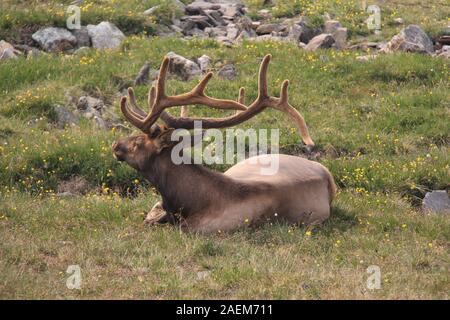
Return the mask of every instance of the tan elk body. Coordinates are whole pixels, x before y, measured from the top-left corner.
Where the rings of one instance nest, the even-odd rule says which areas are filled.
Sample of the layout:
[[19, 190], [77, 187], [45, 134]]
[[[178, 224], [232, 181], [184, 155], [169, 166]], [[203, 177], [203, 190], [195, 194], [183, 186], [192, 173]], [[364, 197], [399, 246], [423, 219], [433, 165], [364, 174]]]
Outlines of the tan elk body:
[[[244, 122], [268, 107], [274, 108], [287, 113], [294, 119], [307, 146], [314, 146], [303, 118], [289, 103], [287, 91], [288, 81], [283, 81], [280, 98], [269, 96], [267, 90], [267, 70], [271, 55], [266, 55], [261, 64], [258, 81], [258, 98], [246, 108], [244, 104], [244, 90], [240, 89], [238, 101], [213, 99], [205, 95], [204, 90], [212, 75], [208, 73], [192, 91], [176, 96], [166, 96], [165, 91], [165, 79], [170, 60], [166, 57], [161, 66], [156, 88], [152, 87], [149, 93], [149, 103], [151, 110], [148, 115], [137, 106], [133, 90], [129, 88], [129, 105], [125, 96], [121, 101], [121, 109], [127, 119], [145, 133], [122, 139], [113, 144], [113, 153], [118, 160], [126, 162], [145, 176], [161, 195], [162, 202], [156, 204], [146, 218], [148, 224], [167, 223], [179, 223], [184, 230], [206, 233], [234, 230], [244, 225], [253, 225], [270, 220], [282, 220], [293, 223], [319, 224], [330, 216], [330, 204], [336, 193], [336, 188], [330, 172], [321, 164], [298, 157], [280, 154], [262, 155], [239, 162], [224, 173], [213, 171], [200, 165], [190, 164], [173, 164], [171, 152], [176, 143], [170, 139], [175, 129], [192, 129], [195, 121], [201, 121], [203, 129], [228, 127]], [[183, 107], [183, 116], [178, 118], [170, 115], [164, 109], [174, 106], [185, 106], [199, 104], [221, 109], [232, 109], [239, 110], [232, 116], [216, 119], [200, 119], [187, 117], [187, 110]], [[263, 166], [267, 166], [267, 161], [278, 161], [278, 169], [275, 174], [269, 175], [262, 174]], [[155, 124], [158, 118], [162, 119], [168, 127]]]

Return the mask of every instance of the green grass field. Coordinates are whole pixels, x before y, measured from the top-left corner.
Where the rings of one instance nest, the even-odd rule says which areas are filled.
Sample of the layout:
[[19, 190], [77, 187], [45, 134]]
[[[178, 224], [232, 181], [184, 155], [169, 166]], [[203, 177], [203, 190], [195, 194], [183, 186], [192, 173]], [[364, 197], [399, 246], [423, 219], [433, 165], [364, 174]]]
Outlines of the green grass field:
[[[0, 299], [45, 298], [68, 299], [140, 298], [347, 299], [351, 298], [374, 299], [448, 299], [450, 295], [450, 219], [448, 215], [426, 214], [420, 210], [421, 199], [428, 190], [449, 189], [450, 105], [449, 61], [441, 58], [414, 54], [381, 55], [367, 62], [360, 62], [355, 58], [366, 53], [354, 51], [328, 51], [306, 52], [291, 44], [274, 42], [244, 42], [240, 47], [226, 48], [211, 40], [185, 40], [174, 38], [146, 37], [147, 27], [157, 22], [131, 18], [142, 22], [136, 35], [130, 35], [118, 50], [100, 51], [91, 50], [83, 55], [48, 55], [29, 60], [24, 58], [0, 63], [0, 251]], [[214, 62], [231, 63], [237, 65], [238, 77], [231, 81], [213, 78], [207, 89], [210, 96], [236, 99], [239, 87], [246, 86], [249, 102], [256, 96], [256, 75], [260, 60], [267, 53], [274, 55], [269, 70], [270, 93], [277, 95], [282, 80], [290, 79], [290, 101], [305, 117], [319, 154], [318, 160], [330, 169], [339, 187], [331, 218], [322, 226], [313, 230], [285, 225], [267, 225], [257, 228], [244, 228], [235, 233], [206, 236], [183, 233], [174, 226], [148, 227], [143, 225], [144, 215], [159, 197], [134, 170], [114, 160], [110, 148], [112, 142], [126, 134], [118, 131], [99, 131], [88, 121], [81, 121], [78, 126], [59, 129], [54, 125], [55, 105], [67, 103], [67, 96], [90, 95], [101, 98], [119, 115], [119, 82], [131, 81], [147, 60], [157, 69], [163, 57], [169, 50], [190, 58], [208, 54]], [[22, 2], [7, 0], [6, 10], [0, 13], [0, 38], [16, 39], [25, 19], [34, 16], [38, 26], [58, 17], [48, 11], [57, 1], [50, 1], [25, 11]], [[280, 148], [285, 153], [300, 154], [300, 139], [290, 120], [278, 111], [267, 110], [238, 128], [280, 128]], [[391, 1], [387, 8], [408, 21], [435, 30], [446, 20], [444, 3], [423, 4], [424, 9], [405, 9], [410, 1]], [[82, 177], [89, 184], [88, 193], [75, 197], [57, 197], [59, 183], [74, 177]], [[118, 4], [111, 17], [123, 16], [134, 6], [144, 10], [158, 1], [114, 1]], [[68, 265], [80, 265], [82, 273], [82, 290], [69, 290], [66, 286]], [[383, 287], [378, 290], [366, 289], [367, 268], [372, 265], [380, 266]], [[172, 78], [168, 84], [170, 93], [188, 91], [197, 81], [183, 82]], [[225, 113], [192, 106], [192, 115], [220, 116]], [[112, 5], [103, 0], [89, 17], [90, 21], [101, 22], [100, 8]], [[147, 86], [135, 87], [141, 105], [145, 105]], [[385, 37], [395, 33], [401, 28], [387, 24]], [[328, 9], [329, 1], [318, 1]], [[5, 28], [7, 14], [12, 22]], [[216, 170], [225, 170], [227, 166], [215, 166]], [[356, 28], [352, 39], [358, 38]]]

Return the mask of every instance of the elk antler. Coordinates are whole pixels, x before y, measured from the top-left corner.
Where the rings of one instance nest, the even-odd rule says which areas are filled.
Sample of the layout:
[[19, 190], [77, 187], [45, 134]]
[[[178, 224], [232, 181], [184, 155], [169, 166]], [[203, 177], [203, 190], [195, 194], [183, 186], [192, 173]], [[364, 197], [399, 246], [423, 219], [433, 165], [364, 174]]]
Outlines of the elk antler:
[[[288, 89], [289, 81], [285, 80], [282, 84], [280, 98], [268, 96], [267, 77], [268, 66], [271, 58], [270, 54], [265, 56], [260, 65], [258, 80], [258, 96], [254, 102], [244, 111], [237, 111], [235, 115], [223, 118], [176, 118], [165, 112], [161, 113], [161, 118], [169, 127], [191, 129], [194, 127], [194, 121], [202, 121], [202, 129], [215, 128], [220, 128], [233, 126], [241, 123], [251, 118], [268, 107], [276, 109], [286, 113], [294, 120], [300, 132], [302, 139], [307, 146], [314, 146], [304, 119], [298, 111], [288, 103]], [[242, 87], [239, 92], [238, 102], [244, 105], [245, 95], [245, 91]]]
[[[151, 125], [160, 117], [169, 127], [176, 128], [193, 129], [195, 121], [202, 121], [202, 129], [215, 128], [221, 128], [233, 126], [241, 123], [253, 117], [268, 107], [276, 109], [286, 113], [294, 120], [299, 130], [304, 143], [309, 146], [314, 146], [304, 119], [298, 111], [288, 103], [288, 87], [290, 81], [286, 80], [282, 83], [280, 97], [272, 97], [268, 95], [267, 76], [268, 66], [271, 58], [270, 54], [265, 56], [261, 63], [258, 78], [258, 95], [255, 101], [247, 108], [244, 106], [245, 98], [245, 91], [242, 87], [239, 92], [238, 101], [224, 100], [215, 99], [207, 97], [203, 93], [207, 83], [213, 74], [208, 73], [192, 91], [178, 96], [166, 96], [164, 92], [165, 84], [165, 77], [167, 70], [169, 59], [165, 58], [161, 67], [156, 88], [152, 87], [149, 93], [149, 105], [153, 107], [148, 115], [139, 108], [136, 103], [133, 90], [129, 88], [128, 92], [132, 108], [130, 109], [126, 102], [126, 96], [121, 99], [121, 108], [123, 113], [131, 123], [147, 133], [150, 129]], [[238, 110], [234, 115], [222, 118], [206, 118], [174, 117], [164, 110], [168, 107], [186, 105], [190, 104], [200, 104], [221, 109], [233, 109]]]
[[174, 96], [168, 96], [165, 91], [166, 77], [170, 60], [167, 56], [161, 65], [156, 88], [152, 87], [149, 92], [149, 97], [148, 99], [151, 110], [148, 115], [137, 105], [133, 89], [129, 87], [128, 94], [132, 109], [128, 106], [126, 97], [122, 97], [121, 102], [121, 109], [126, 118], [134, 125], [145, 132], [149, 132], [151, 127], [160, 116], [164, 109], [175, 106], [192, 105], [200, 104], [219, 109], [247, 110], [245, 106], [236, 101], [212, 98], [205, 95], [204, 91], [208, 82], [212, 76], [211, 72], [205, 75], [201, 81], [190, 91], [186, 93]]

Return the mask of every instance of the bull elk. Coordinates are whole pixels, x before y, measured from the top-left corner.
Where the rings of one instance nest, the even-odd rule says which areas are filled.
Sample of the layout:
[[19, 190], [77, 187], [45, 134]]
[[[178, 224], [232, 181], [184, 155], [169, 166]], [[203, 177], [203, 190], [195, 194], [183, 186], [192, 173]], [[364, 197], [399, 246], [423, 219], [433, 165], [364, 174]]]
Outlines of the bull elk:
[[[254, 225], [268, 220], [282, 220], [293, 223], [319, 224], [330, 216], [330, 205], [336, 193], [336, 187], [332, 176], [326, 168], [320, 164], [303, 158], [282, 154], [262, 155], [239, 162], [224, 173], [213, 171], [201, 165], [189, 164], [174, 164], [171, 158], [171, 151], [177, 142], [171, 140], [172, 133], [177, 129], [194, 129], [194, 121], [201, 121], [204, 129], [230, 127], [246, 121], [268, 107], [285, 112], [293, 118], [299, 129], [304, 143], [308, 146], [313, 146], [305, 121], [298, 111], [288, 103], [288, 80], [282, 83], [280, 97], [268, 96], [267, 71], [271, 56], [266, 54], [261, 64], [258, 79], [258, 97], [248, 107], [244, 105], [244, 88], [240, 89], [237, 101], [211, 98], [204, 93], [207, 84], [213, 73], [209, 73], [189, 92], [171, 97], [165, 93], [166, 77], [170, 60], [166, 57], [162, 63], [156, 85], [151, 87], [148, 97], [148, 102], [151, 109], [148, 114], [138, 106], [132, 88], [128, 88], [128, 97], [122, 97], [120, 104], [121, 110], [128, 121], [141, 130], [142, 134], [121, 139], [112, 144], [113, 153], [117, 160], [126, 162], [132, 167], [144, 175], [158, 191], [163, 199], [152, 208], [145, 221], [149, 224], [179, 223], [183, 230], [205, 233], [233, 230], [243, 225], [250, 224]], [[235, 114], [222, 118], [197, 118], [187, 117], [184, 108], [182, 117], [176, 117], [165, 111], [168, 107], [194, 105], [199, 104], [214, 108], [237, 110]], [[277, 157], [278, 171], [273, 175], [262, 175], [260, 168], [262, 161], [257, 161], [264, 157], [273, 160]], [[161, 126], [155, 123], [160, 117], [167, 125]]]

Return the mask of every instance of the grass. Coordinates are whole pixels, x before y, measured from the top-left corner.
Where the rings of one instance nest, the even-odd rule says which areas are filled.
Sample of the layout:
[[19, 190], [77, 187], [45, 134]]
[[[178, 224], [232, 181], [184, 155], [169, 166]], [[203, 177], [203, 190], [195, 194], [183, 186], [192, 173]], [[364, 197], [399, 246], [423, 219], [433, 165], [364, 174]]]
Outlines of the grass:
[[[0, 298], [228, 298], [370, 299], [429, 298], [448, 299], [450, 290], [449, 269], [450, 218], [444, 215], [424, 214], [418, 207], [426, 191], [448, 188], [450, 131], [448, 127], [449, 93], [449, 63], [445, 59], [413, 54], [390, 54], [362, 63], [355, 58], [366, 53], [351, 51], [331, 51], [305, 52], [290, 44], [274, 42], [245, 42], [239, 47], [225, 48], [210, 40], [186, 41], [174, 38], [149, 38], [143, 33], [128, 37], [119, 50], [93, 51], [78, 56], [48, 55], [28, 60], [24, 58], [0, 63], [0, 245]], [[303, 226], [267, 225], [254, 229], [244, 228], [235, 233], [204, 236], [182, 233], [175, 227], [146, 228], [142, 223], [144, 213], [158, 200], [158, 196], [135, 171], [111, 158], [111, 142], [126, 134], [118, 131], [99, 131], [87, 120], [74, 127], [59, 129], [55, 126], [54, 105], [67, 105], [67, 95], [77, 97], [88, 94], [101, 98], [118, 115], [119, 84], [132, 80], [146, 60], [156, 69], [165, 54], [170, 51], [192, 58], [207, 54], [216, 62], [235, 63], [239, 76], [232, 81], [213, 78], [206, 91], [213, 97], [236, 98], [240, 86], [246, 86], [249, 101], [255, 98], [256, 86], [255, 76], [261, 57], [268, 53], [274, 55], [269, 70], [270, 93], [278, 94], [282, 79], [290, 79], [290, 101], [305, 117], [320, 156], [317, 160], [329, 167], [340, 189], [330, 219], [320, 228], [311, 231]], [[239, 128], [280, 128], [280, 148], [284, 152], [298, 155], [300, 140], [290, 120], [278, 111], [267, 110]], [[86, 194], [74, 197], [57, 197], [58, 185], [74, 177], [82, 177], [90, 185]], [[67, 267], [74, 264], [81, 266], [83, 282], [81, 291], [66, 289]], [[381, 290], [367, 290], [367, 269], [372, 264], [381, 268], [382, 286]], [[192, 88], [196, 80], [188, 82], [170, 79], [169, 92], [182, 92]], [[193, 115], [220, 116], [222, 112], [191, 107]], [[141, 105], [145, 105], [147, 86], [135, 87]], [[27, 14], [18, 1], [7, 9]], [[402, 13], [401, 1], [391, 1], [388, 5]], [[117, 1], [117, 16], [125, 9], [126, 3]], [[207, 271], [206, 279], [199, 279], [198, 272]], [[20, 29], [19, 24], [11, 26], [12, 33]], [[410, 21], [421, 24], [421, 15]], [[214, 166], [219, 171], [226, 166]]]

